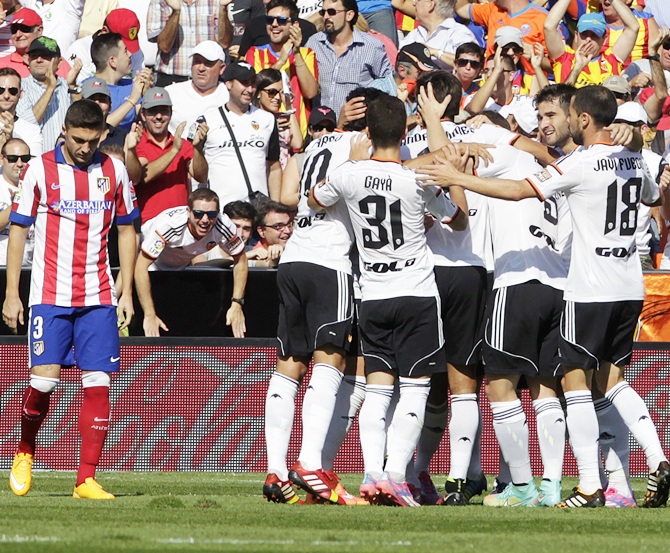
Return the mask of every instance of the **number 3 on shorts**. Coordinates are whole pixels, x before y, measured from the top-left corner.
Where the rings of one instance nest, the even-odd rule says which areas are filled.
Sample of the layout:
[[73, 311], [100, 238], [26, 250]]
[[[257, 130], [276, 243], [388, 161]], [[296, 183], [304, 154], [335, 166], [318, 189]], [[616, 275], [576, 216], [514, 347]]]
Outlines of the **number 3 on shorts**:
[[38, 340], [43, 336], [43, 316], [36, 316], [33, 320], [33, 339]]

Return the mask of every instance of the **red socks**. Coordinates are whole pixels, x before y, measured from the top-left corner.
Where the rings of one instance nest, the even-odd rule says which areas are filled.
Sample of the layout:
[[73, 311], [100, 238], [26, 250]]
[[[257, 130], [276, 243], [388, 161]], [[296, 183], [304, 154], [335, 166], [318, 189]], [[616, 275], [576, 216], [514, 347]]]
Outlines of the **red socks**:
[[36, 436], [48, 412], [50, 400], [51, 392], [42, 392], [29, 385], [24, 393], [22, 401], [21, 418], [21, 440], [17, 449], [17, 453], [25, 453], [34, 455], [35, 449]]
[[99, 461], [109, 426], [110, 410], [109, 387], [103, 386], [83, 388], [84, 396], [78, 422], [78, 427], [81, 439], [80, 464], [77, 477], [77, 486], [85, 482], [86, 478], [95, 476], [95, 471]]

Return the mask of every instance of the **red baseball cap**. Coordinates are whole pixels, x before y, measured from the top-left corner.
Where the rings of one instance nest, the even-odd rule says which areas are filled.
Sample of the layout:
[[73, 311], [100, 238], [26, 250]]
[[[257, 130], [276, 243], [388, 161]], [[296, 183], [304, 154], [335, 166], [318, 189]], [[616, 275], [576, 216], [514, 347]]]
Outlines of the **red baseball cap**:
[[119, 8], [111, 11], [107, 16], [104, 23], [110, 31], [121, 35], [128, 50], [132, 53], [138, 52], [140, 48], [139, 42], [137, 38], [140, 27], [140, 23], [136, 13], [129, 9]]
[[13, 16], [11, 23], [25, 25], [30, 27], [43, 26], [43, 21], [39, 14], [33, 10], [28, 8], [23, 7], [16, 11]]

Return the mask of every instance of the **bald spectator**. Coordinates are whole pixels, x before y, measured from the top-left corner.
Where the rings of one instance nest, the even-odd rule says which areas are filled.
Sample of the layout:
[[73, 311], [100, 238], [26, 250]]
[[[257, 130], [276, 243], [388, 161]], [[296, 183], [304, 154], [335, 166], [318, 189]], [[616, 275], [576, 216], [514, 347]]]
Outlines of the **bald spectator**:
[[22, 94], [16, 110], [18, 116], [25, 119], [29, 122], [39, 125], [43, 136], [43, 147], [45, 151], [53, 149], [60, 134], [65, 120], [65, 116], [71, 102], [68, 84], [62, 77], [57, 76], [57, 71], [61, 58], [60, 49], [56, 41], [48, 37], [42, 36], [33, 40], [28, 50], [30, 76], [21, 80]]
[[455, 0], [422, 0], [415, 3], [416, 16], [419, 26], [408, 34], [400, 43], [401, 47], [414, 43], [424, 44], [429, 50], [440, 69], [453, 68], [456, 49], [462, 44], [476, 41], [475, 36], [467, 27], [455, 21], [454, 16], [454, 10]]
[[41, 17], [44, 22], [44, 33], [48, 36], [56, 40], [63, 51], [67, 51], [72, 43], [78, 38], [79, 30], [83, 12], [85, 0], [21, 0], [23, 6], [35, 10]]
[[149, 40], [157, 43], [159, 52], [156, 62], [157, 79], [156, 86], [164, 87], [175, 82], [182, 82], [189, 79], [191, 66], [191, 56], [195, 47], [203, 41], [214, 39], [224, 48], [228, 47], [232, 39], [232, 30], [228, 16], [227, 8], [232, 0], [150, 0], [147, 18], [147, 32]]
[[216, 41], [206, 40], [196, 46], [191, 57], [191, 80], [171, 84], [166, 88], [173, 103], [173, 111], [170, 123], [170, 132], [174, 134], [179, 123], [186, 122], [183, 135], [185, 138], [198, 117], [211, 108], [221, 106], [229, 100], [228, 88], [220, 80], [226, 66], [226, 58], [224, 50]]
[[95, 75], [96, 69], [91, 54], [92, 41], [99, 35], [109, 33], [117, 33], [121, 35], [124, 43], [131, 55], [131, 73], [135, 76], [144, 66], [144, 55], [139, 45], [138, 35], [142, 27], [138, 18], [134, 11], [126, 9], [114, 9], [109, 14], [100, 28], [93, 33], [77, 40], [73, 43], [65, 54], [65, 58], [69, 60], [80, 59], [82, 63], [82, 68], [77, 79], [77, 84], [80, 85], [85, 79]]
[[[21, 175], [32, 157], [28, 145], [22, 140], [15, 138], [10, 138], [2, 147], [0, 151], [0, 162], [2, 170], [0, 177], [0, 265], [6, 265], [7, 259], [7, 250], [9, 235], [9, 217], [14, 196], [19, 189], [19, 181]], [[24, 254], [23, 261], [24, 266], [31, 264], [34, 245], [34, 232], [31, 226]]]
[[[37, 12], [28, 8], [21, 8], [13, 14], [13, 19], [9, 28], [11, 32], [10, 38], [12, 46], [12, 53], [6, 56], [0, 58], [0, 68], [5, 67], [10, 67], [17, 71], [21, 78], [29, 77], [30, 73], [27, 54], [28, 48], [34, 39], [43, 35], [43, 30], [42, 19]], [[77, 76], [72, 73], [72, 66], [62, 57], [57, 71], [57, 75], [65, 79], [70, 83], [74, 83]]]

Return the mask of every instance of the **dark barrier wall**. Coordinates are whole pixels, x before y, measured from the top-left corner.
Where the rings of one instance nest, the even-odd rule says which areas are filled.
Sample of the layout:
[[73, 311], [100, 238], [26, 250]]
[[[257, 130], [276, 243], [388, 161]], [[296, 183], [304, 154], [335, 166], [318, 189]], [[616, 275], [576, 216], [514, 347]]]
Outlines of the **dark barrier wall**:
[[[232, 294], [232, 270], [211, 267], [205, 267], [165, 272], [150, 272], [153, 296], [157, 313], [171, 331], [167, 335], [173, 337], [233, 337], [225, 323], [225, 314], [230, 305]], [[276, 270], [250, 268], [244, 309], [248, 337], [276, 338], [278, 310], [278, 299], [276, 287]], [[143, 336], [142, 323], [142, 311], [136, 296], [134, 300], [136, 315], [130, 328], [131, 336]], [[20, 292], [24, 305], [27, 309], [30, 280], [30, 270], [24, 270], [21, 275]], [[3, 301], [6, 284], [5, 270], [0, 270], [0, 297]], [[11, 335], [7, 326], [0, 320], [0, 335]], [[25, 326], [19, 328], [19, 334], [25, 334], [26, 330]]]
[[[123, 341], [121, 371], [113, 380], [111, 427], [101, 465], [103, 469], [132, 470], [264, 471], [266, 462], [263, 429], [264, 403], [268, 380], [275, 365], [276, 351], [272, 341], [207, 339], [193, 340], [153, 340], [132, 338]], [[53, 396], [51, 412], [39, 434], [36, 468], [75, 469], [77, 462], [77, 417], [81, 397], [78, 371], [64, 371], [64, 381]], [[629, 381], [645, 400], [657, 425], [665, 451], [670, 451], [670, 344], [638, 345], [627, 373]], [[19, 437], [19, 413], [21, 396], [28, 382], [27, 349], [22, 338], [5, 338], [0, 343], [3, 370], [0, 374], [0, 469], [9, 469]], [[487, 473], [497, 473], [498, 449], [492, 429], [492, 418], [487, 402], [482, 400], [484, 431], [482, 442], [484, 469]], [[358, 437], [358, 428], [355, 424], [338, 457], [335, 469], [344, 472], [361, 472], [363, 468]], [[523, 400], [531, 433], [531, 450], [534, 474], [541, 474], [541, 463], [535, 435], [535, 417], [528, 397], [524, 393]], [[448, 473], [448, 439], [444, 439], [432, 466], [433, 473]], [[642, 452], [635, 444], [631, 457], [631, 472], [638, 477], [647, 473]], [[289, 457], [290, 464], [296, 459], [301, 433], [299, 416], [295, 422]], [[569, 475], [577, 473], [574, 460], [568, 452], [564, 471]], [[302, 402], [303, 384], [299, 397]]]

